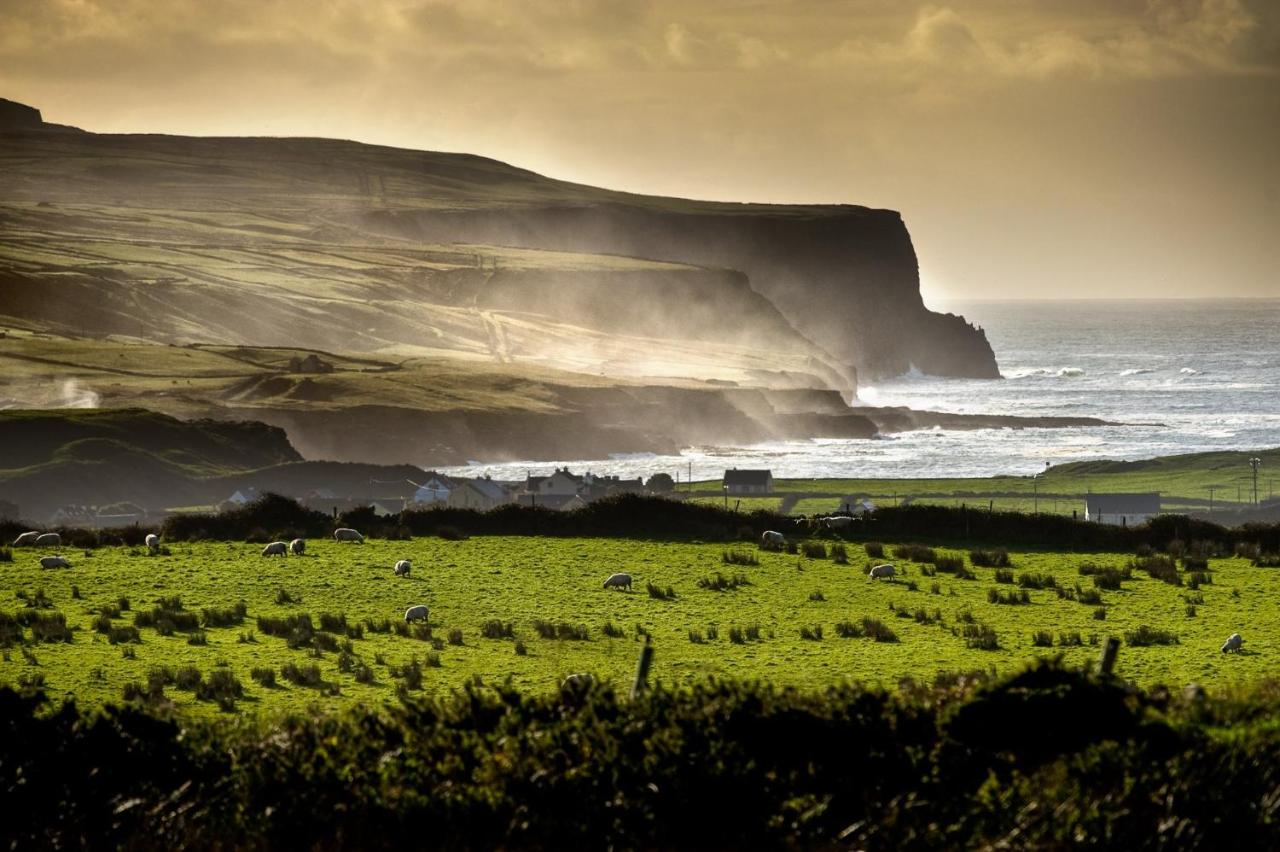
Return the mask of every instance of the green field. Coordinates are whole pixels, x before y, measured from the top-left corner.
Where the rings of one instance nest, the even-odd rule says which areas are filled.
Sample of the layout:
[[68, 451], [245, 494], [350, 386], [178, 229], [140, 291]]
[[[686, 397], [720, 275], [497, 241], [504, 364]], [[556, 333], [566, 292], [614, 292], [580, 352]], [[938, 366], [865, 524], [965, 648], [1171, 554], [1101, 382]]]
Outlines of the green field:
[[[422, 690], [433, 693], [449, 691], [476, 676], [536, 691], [552, 690], [567, 673], [590, 672], [622, 688], [630, 682], [639, 649], [637, 624], [653, 634], [656, 679], [676, 686], [717, 674], [815, 689], [846, 680], [892, 684], [904, 676], [930, 678], [939, 671], [990, 669], [1010, 672], [1035, 655], [1063, 653], [1069, 663], [1083, 664], [1097, 657], [1097, 639], [1147, 625], [1177, 634], [1178, 645], [1123, 648], [1118, 673], [1141, 684], [1202, 682], [1219, 686], [1254, 681], [1275, 670], [1270, 658], [1280, 650], [1280, 573], [1236, 558], [1210, 560], [1212, 582], [1195, 591], [1167, 584], [1137, 570], [1121, 589], [1101, 591], [1106, 620], [1094, 620], [1096, 606], [1059, 598], [1052, 588], [1029, 590], [1030, 605], [989, 603], [988, 592], [1018, 593], [1017, 584], [995, 583], [994, 569], [976, 567], [974, 581], [943, 573], [924, 577], [922, 566], [893, 559], [907, 574], [897, 582], [871, 582], [864, 576], [868, 559], [860, 545], [849, 545], [849, 564], [741, 547], [759, 558], [757, 566], [723, 565], [724, 545], [656, 543], [627, 540], [479, 537], [456, 542], [432, 538], [347, 545], [315, 540], [307, 558], [262, 558], [257, 545], [238, 543], [173, 544], [170, 555], [151, 556], [130, 547], [67, 552], [72, 569], [42, 571], [32, 550], [15, 550], [12, 562], [0, 562], [0, 612], [18, 613], [41, 592], [72, 629], [72, 642], [34, 642], [30, 630], [2, 653], [0, 684], [43, 680], [51, 695], [72, 694], [91, 707], [121, 698], [125, 683], [144, 681], [155, 666], [196, 666], [205, 677], [226, 666], [246, 688], [239, 709], [266, 713], [394, 699], [399, 681], [392, 671], [416, 660], [423, 667]], [[316, 653], [257, 630], [257, 616], [343, 614], [351, 627], [371, 619], [399, 622], [407, 605], [429, 604], [435, 646], [427, 639], [364, 631], [344, 658], [340, 647]], [[127, 596], [131, 607], [111, 623], [125, 626], [163, 597], [178, 595], [188, 613], [246, 603], [244, 623], [206, 630], [207, 645], [193, 645], [182, 631], [164, 637], [145, 625], [138, 644], [113, 645], [92, 626], [101, 608]], [[1122, 568], [1130, 557], [1120, 554], [1014, 553], [1013, 573], [1051, 573], [1059, 586], [1093, 589], [1092, 578], [1077, 574], [1084, 561]], [[838, 637], [836, 623], [878, 618], [899, 637], [897, 643]], [[998, 632], [999, 650], [972, 650], [958, 633], [965, 613]], [[280, 671], [286, 663], [319, 666], [326, 687], [287, 684]], [[586, 628], [587, 640], [539, 638], [537, 620]], [[745, 574], [750, 584], [726, 592], [699, 588], [699, 578]], [[600, 584], [614, 570], [633, 574], [634, 592], [605, 591]], [[512, 624], [516, 638], [484, 639], [480, 627], [492, 618]], [[1246, 636], [1246, 655], [1219, 654], [1221, 641], [1237, 629]], [[172, 686], [166, 694], [180, 706], [216, 710]], [[264, 689], [250, 677], [254, 667], [272, 667], [278, 686]], [[414, 560], [413, 577], [395, 578], [390, 567], [400, 557]], [[645, 592], [647, 582], [676, 590], [675, 600], [657, 600]], [[730, 630], [759, 626], [759, 639], [733, 643]], [[1054, 648], [1033, 647], [1032, 633], [1050, 631]], [[371, 668], [373, 684], [356, 682], [355, 665]], [[800, 629], [822, 627], [823, 639], [802, 639]], [[1059, 647], [1063, 635], [1079, 634], [1081, 646]], [[276, 603], [281, 588], [299, 602]], [[447, 642], [453, 630], [462, 631], [461, 646]], [[620, 627], [621, 637], [605, 636], [605, 625]], [[891, 607], [931, 621], [898, 617]], [[1188, 616], [1188, 596], [1195, 596], [1195, 616]]]

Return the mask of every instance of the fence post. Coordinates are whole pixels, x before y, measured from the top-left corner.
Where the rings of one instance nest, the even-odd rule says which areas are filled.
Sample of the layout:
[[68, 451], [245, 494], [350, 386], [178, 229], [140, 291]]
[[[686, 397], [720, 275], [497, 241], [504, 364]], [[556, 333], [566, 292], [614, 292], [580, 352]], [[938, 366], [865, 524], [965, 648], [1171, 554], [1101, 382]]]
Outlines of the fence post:
[[644, 644], [641, 650], [635, 677], [631, 691], [631, 700], [635, 699], [648, 687], [647, 680], [653, 657], [653, 649], [651, 645], [651, 637], [646, 635]]
[[1099, 662], [1099, 669], [1100, 673], [1107, 676], [1111, 675], [1114, 667], [1120, 646], [1120, 639], [1113, 637], [1107, 637], [1104, 641]]

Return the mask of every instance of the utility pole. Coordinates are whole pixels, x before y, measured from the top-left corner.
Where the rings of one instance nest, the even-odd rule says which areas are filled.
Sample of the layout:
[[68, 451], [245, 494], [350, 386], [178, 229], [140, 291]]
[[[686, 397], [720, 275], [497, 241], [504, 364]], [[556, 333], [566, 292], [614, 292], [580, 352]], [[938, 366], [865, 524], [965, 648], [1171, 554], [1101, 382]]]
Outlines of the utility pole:
[[1258, 457], [1249, 458], [1249, 463], [1252, 469], [1253, 479], [1253, 501], [1255, 506], [1258, 505], [1258, 471], [1263, 461]]
[[1033, 475], [1033, 514], [1038, 514], [1038, 480], [1041, 474]]
[[1209, 512], [1212, 516], [1214, 507], [1214, 492], [1219, 488], [1216, 486], [1209, 486], [1208, 488], [1210, 500]]

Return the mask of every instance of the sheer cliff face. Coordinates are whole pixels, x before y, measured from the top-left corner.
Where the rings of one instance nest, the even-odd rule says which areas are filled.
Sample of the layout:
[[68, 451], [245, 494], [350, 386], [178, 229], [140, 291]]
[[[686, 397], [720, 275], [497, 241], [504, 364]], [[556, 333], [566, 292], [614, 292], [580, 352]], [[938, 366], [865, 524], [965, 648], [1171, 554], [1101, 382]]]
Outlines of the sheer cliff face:
[[431, 241], [456, 241], [619, 254], [737, 270], [747, 275], [752, 288], [770, 300], [793, 327], [843, 363], [855, 367], [861, 377], [872, 379], [901, 374], [913, 367], [933, 375], [998, 379], [995, 357], [984, 334], [959, 317], [931, 312], [921, 302], [916, 256], [906, 227], [897, 212], [853, 207], [774, 208], [758, 205], [696, 204], [694, 213], [665, 207], [663, 199], [638, 199], [638, 204], [612, 203], [369, 214], [363, 223], [370, 228]]

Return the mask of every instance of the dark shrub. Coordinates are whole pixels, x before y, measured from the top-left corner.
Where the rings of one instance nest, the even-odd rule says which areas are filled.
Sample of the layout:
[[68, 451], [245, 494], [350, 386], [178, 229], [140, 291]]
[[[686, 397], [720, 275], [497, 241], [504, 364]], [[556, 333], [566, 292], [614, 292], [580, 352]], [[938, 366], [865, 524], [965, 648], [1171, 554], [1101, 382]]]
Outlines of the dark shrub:
[[1136, 647], [1156, 645], [1170, 645], [1179, 643], [1178, 637], [1171, 632], [1154, 628], [1147, 625], [1142, 625], [1133, 631], [1126, 631], [1124, 635], [1125, 644]]
[[1182, 579], [1178, 574], [1174, 562], [1170, 557], [1162, 555], [1151, 555], [1139, 557], [1130, 561], [1129, 566], [1131, 570], [1143, 570], [1151, 577], [1176, 586], [1182, 586]]
[[961, 632], [967, 647], [982, 650], [999, 650], [998, 634], [990, 625], [972, 623], [964, 625]]
[[715, 591], [731, 591], [743, 586], [752, 585], [744, 574], [737, 574], [730, 578], [726, 578], [718, 572], [715, 576], [710, 578], [705, 577], [698, 580], [696, 585], [700, 588]]
[[71, 630], [67, 627], [65, 615], [59, 612], [49, 612], [47, 613], [36, 613], [28, 624], [34, 641], [49, 643], [70, 642], [74, 639]]
[[1037, 631], [1032, 634], [1032, 645], [1035, 647], [1050, 647], [1054, 644], [1052, 634], [1048, 631]]
[[995, 604], [1014, 605], [1025, 605], [1031, 603], [1029, 592], [1025, 589], [1013, 590], [1006, 592], [993, 588], [988, 591], [988, 602]]
[[348, 630], [348, 624], [346, 618], [345, 613], [334, 614], [334, 613], [321, 612], [318, 617], [319, 625], [318, 630], [330, 633], [346, 634]]
[[823, 640], [823, 628], [818, 624], [811, 628], [803, 626], [799, 628], [799, 635], [802, 640], [819, 641]]
[[996, 583], [1011, 584], [1014, 582], [1014, 575], [1012, 570], [1006, 569], [997, 569], [994, 573], [994, 578]]
[[281, 668], [281, 676], [286, 680], [299, 686], [320, 687], [325, 685], [318, 665], [312, 664], [300, 667], [290, 661]]
[[135, 626], [122, 625], [120, 626], [112, 626], [107, 632], [108, 642], [113, 645], [128, 643], [141, 643], [140, 633]]
[[293, 594], [281, 587], [277, 592], [275, 599], [276, 605], [291, 605], [301, 603], [301, 597]]
[[750, 566], [759, 566], [759, 558], [753, 552], [736, 549], [730, 550], [725, 550], [722, 554], [722, 560], [723, 564]]
[[208, 644], [207, 633], [202, 630], [197, 630], [192, 632], [188, 635], [187, 642], [188, 645], [197, 646], [204, 646]]
[[274, 668], [268, 667], [256, 667], [251, 670], [251, 678], [260, 685], [266, 688], [274, 688], [276, 685], [276, 676]]
[[676, 598], [676, 594], [672, 586], [667, 586], [665, 589], [651, 582], [647, 582], [646, 587], [649, 597], [660, 600], [671, 600]]
[[962, 556], [954, 554], [948, 554], [944, 555], [938, 555], [934, 564], [939, 572], [954, 574], [966, 571], [965, 563]]
[[979, 567], [1008, 568], [1011, 564], [1008, 552], [1004, 547], [994, 549], [976, 549], [969, 552], [970, 563], [974, 566]]
[[1058, 644], [1063, 647], [1076, 647], [1084, 645], [1079, 631], [1072, 631], [1070, 632], [1059, 632]]
[[588, 630], [585, 626], [575, 625], [562, 622], [557, 624], [541, 620], [536, 620], [533, 626], [540, 637], [546, 639], [580, 641], [585, 641], [589, 639]]
[[480, 630], [482, 637], [489, 639], [510, 639], [514, 638], [514, 626], [512, 622], [506, 622], [496, 619], [492, 619], [482, 624]]
[[879, 542], [865, 542], [864, 549], [869, 558], [877, 559], [881, 559], [885, 558], [885, 546]]
[[391, 623], [389, 619], [366, 619], [365, 626], [370, 633], [379, 634], [387, 634], [391, 633], [392, 629]]
[[1183, 569], [1187, 571], [1193, 571], [1204, 572], [1209, 570], [1208, 560], [1205, 556], [1192, 555], [1188, 554], [1183, 556], [1181, 560]]
[[437, 528], [437, 535], [441, 538], [448, 541], [463, 541], [469, 539], [468, 535], [456, 526], [449, 525], [445, 525]]
[[827, 558], [827, 550], [825, 542], [811, 540], [803, 542], [800, 548], [801, 554], [807, 558], [818, 559], [823, 559]]
[[907, 544], [894, 547], [893, 552], [895, 558], [918, 563], [937, 563], [937, 554], [932, 548], [917, 544]]
[[204, 608], [201, 613], [201, 625], [207, 628], [211, 627], [218, 628], [234, 626], [242, 623], [247, 613], [247, 604], [242, 600], [232, 607], [224, 608]]
[[1111, 567], [1106, 567], [1099, 570], [1093, 574], [1092, 580], [1094, 587], [1100, 590], [1119, 590], [1123, 587], [1121, 586], [1122, 576], [1120, 571]]
[[1103, 599], [1100, 591], [1096, 588], [1084, 589], [1078, 586], [1075, 587], [1076, 599], [1081, 604], [1093, 606], [1097, 606], [1103, 604]]
[[816, 590], [809, 595], [808, 600], [812, 602], [823, 602], [827, 600], [821, 590]]
[[625, 631], [611, 622], [606, 622], [602, 628], [602, 632], [606, 637], [615, 638], [620, 638], [625, 635]]
[[527, 648], [523, 641], [517, 640], [514, 645], [514, 650], [517, 656], [527, 656]]
[[1105, 620], [1107, 613], [1105, 607], [1099, 607], [1094, 610], [1092, 616], [1094, 620]]
[[1018, 586], [1024, 589], [1038, 589], [1052, 588], [1057, 586], [1056, 580], [1052, 575], [1045, 573], [1020, 573], [1017, 578], [1017, 582]]
[[831, 557], [836, 564], [848, 564], [848, 554], [846, 546], [842, 543], [836, 543], [831, 546]]

